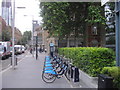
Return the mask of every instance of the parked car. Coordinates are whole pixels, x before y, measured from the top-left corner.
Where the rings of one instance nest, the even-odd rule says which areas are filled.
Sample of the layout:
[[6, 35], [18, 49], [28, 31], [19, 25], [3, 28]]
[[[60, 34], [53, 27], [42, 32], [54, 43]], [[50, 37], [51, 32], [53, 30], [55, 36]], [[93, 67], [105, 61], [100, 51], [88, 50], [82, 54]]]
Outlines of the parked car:
[[10, 54], [12, 57], [12, 45], [10, 48]]
[[[16, 49], [18, 48], [14, 48], [14, 54], [17, 55], [18, 53]], [[12, 50], [13, 52], [12, 48], [13, 49], [11, 45], [10, 49], [11, 57], [12, 55]]]
[[1, 47], [0, 45], [1, 49], [2, 60], [3, 59], [5, 59], [10, 57], [10, 42], [0, 42]]
[[16, 45], [14, 46], [16, 54], [19, 55], [17, 54], [22, 54], [22, 45]]
[[6, 56], [4, 52], [4, 46], [2, 45], [0, 45], [0, 57], [2, 60], [6, 58]]
[[25, 51], [25, 47], [22, 45], [21, 44], [22, 49], [22, 53], [26, 52]]

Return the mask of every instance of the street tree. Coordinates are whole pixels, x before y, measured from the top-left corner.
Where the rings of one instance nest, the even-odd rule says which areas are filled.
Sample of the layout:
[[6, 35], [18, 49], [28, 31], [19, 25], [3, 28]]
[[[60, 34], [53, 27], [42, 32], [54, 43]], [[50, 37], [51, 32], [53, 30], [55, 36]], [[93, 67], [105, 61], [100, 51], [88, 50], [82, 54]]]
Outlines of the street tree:
[[80, 37], [83, 37], [85, 42], [86, 40], [86, 28], [88, 24], [92, 24], [90, 25], [97, 23], [103, 25], [105, 24], [105, 19], [103, 15], [103, 7], [101, 10], [100, 3], [93, 3], [73, 2], [56, 2], [52, 3], [48, 2], [42, 2], [40, 5], [41, 11], [41, 15], [43, 18], [43, 27], [46, 27], [47, 31], [48, 29], [50, 33], [50, 35], [61, 37], [65, 37], [63, 38], [69, 39], [70, 37], [74, 37], [74, 40], [75, 44], [74, 44], [75, 46], [77, 41], [76, 39]]
[[26, 45], [28, 42], [29, 41], [31, 40], [31, 31], [25, 31], [20, 42], [18, 42], [24, 45]]
[[2, 30], [2, 41], [10, 41], [11, 39], [11, 35], [9, 31], [7, 30]]

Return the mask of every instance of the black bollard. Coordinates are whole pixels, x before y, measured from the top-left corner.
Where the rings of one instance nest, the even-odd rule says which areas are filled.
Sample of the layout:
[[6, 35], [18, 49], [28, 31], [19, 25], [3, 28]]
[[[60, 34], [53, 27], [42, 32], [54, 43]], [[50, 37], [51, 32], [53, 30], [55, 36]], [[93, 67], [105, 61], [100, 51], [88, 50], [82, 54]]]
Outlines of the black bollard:
[[11, 66], [12, 64], [12, 56], [11, 58]]
[[[15, 55], [15, 60], [14, 58], [15, 62], [14, 61], [15, 65], [18, 65], [17, 61], [18, 63], [18, 59]], [[12, 64], [12, 56], [11, 58], [11, 66]]]
[[38, 47], [37, 49], [38, 45], [38, 37], [36, 35], [36, 61], [38, 58]]
[[74, 82], [79, 82], [79, 69], [76, 67], [75, 66], [74, 73]]
[[16, 66], [17, 64], [17, 56], [15, 60], [16, 60]]

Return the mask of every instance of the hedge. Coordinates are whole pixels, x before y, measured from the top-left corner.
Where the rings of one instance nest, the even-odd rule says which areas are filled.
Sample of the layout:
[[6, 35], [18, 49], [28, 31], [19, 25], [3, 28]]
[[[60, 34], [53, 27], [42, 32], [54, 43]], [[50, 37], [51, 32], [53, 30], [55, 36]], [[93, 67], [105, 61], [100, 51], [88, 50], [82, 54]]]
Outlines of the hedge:
[[75, 48], [59, 48], [58, 51], [59, 54], [65, 56], [67, 58], [73, 59], [72, 60], [72, 62], [74, 66], [76, 66], [82, 70], [87, 73], [91, 76], [98, 76], [98, 74], [100, 74], [102, 69], [105, 67], [110, 66], [108, 67], [115, 66], [115, 54], [113, 50], [108, 48], [92, 47], [77, 47]]
[[114, 78], [113, 79], [114, 88], [120, 88], [120, 67], [104, 67], [101, 73], [107, 75]]

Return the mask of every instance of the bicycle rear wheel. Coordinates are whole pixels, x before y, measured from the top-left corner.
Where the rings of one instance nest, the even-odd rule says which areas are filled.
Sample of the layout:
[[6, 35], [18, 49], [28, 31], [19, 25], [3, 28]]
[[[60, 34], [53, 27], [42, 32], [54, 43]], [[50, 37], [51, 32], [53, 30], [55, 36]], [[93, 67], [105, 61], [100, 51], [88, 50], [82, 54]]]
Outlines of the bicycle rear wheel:
[[42, 76], [42, 80], [47, 83], [51, 83], [55, 81], [56, 80], [56, 76], [50, 73], [44, 73], [43, 71]]
[[70, 81], [71, 77], [70, 76], [71, 71], [70, 73], [70, 68], [68, 68], [65, 73], [66, 74], [64, 74], [66, 78]]

